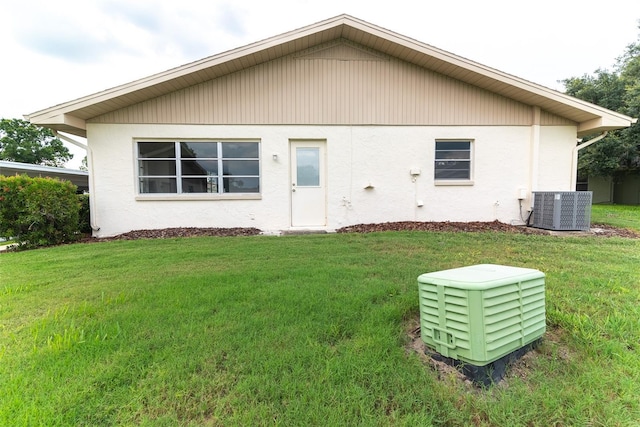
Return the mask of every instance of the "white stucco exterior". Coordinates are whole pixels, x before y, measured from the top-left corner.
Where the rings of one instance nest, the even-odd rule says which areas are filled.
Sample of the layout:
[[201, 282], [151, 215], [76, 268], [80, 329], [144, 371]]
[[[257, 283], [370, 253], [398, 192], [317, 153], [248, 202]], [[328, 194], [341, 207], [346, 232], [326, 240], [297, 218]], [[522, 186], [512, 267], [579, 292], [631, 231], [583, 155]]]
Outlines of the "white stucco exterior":
[[[571, 126], [542, 127], [537, 134], [530, 126], [330, 126], [136, 125], [90, 124], [88, 130], [91, 164], [92, 193], [97, 194], [92, 211], [96, 237], [107, 237], [132, 230], [174, 227], [254, 227], [267, 232], [291, 230], [290, 203], [292, 198], [289, 163], [289, 144], [291, 140], [326, 140], [327, 214], [326, 231], [354, 224], [399, 221], [499, 221], [507, 223], [522, 223], [518, 197], [521, 187], [526, 191], [522, 214], [525, 218], [530, 205], [530, 191], [570, 190], [570, 172], [567, 168], [575, 142], [576, 128]], [[225, 140], [246, 139], [260, 141], [261, 191], [259, 195], [248, 195], [249, 199], [229, 200], [207, 195], [142, 195], [138, 193], [135, 147], [137, 139], [166, 140], [207, 139]], [[468, 139], [472, 141], [472, 180], [456, 185], [438, 185], [434, 179], [434, 152], [436, 139]], [[540, 138], [538, 155], [532, 156], [532, 138]], [[412, 169], [421, 171], [414, 179], [410, 173]]]

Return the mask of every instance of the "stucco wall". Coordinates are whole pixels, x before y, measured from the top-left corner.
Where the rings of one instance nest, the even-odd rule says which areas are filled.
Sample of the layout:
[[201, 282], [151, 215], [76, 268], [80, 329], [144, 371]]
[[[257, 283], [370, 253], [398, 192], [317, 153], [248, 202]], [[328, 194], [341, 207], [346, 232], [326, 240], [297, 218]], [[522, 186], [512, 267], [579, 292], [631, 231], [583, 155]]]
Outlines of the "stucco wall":
[[537, 191], [573, 191], [576, 189], [571, 187], [571, 183], [572, 175], [576, 175], [576, 170], [577, 164], [572, 166], [573, 148], [577, 145], [576, 130], [569, 126], [542, 126], [540, 133], [539, 166], [539, 171], [537, 183]]
[[[175, 227], [255, 227], [265, 231], [286, 230], [290, 228], [290, 200], [289, 141], [293, 139], [326, 139], [327, 155], [327, 230], [353, 224], [407, 220], [426, 221], [500, 221], [508, 223], [520, 222], [518, 188], [525, 188], [528, 194], [533, 190], [567, 190], [570, 184], [571, 149], [575, 144], [575, 126], [542, 127], [541, 133], [537, 184], [530, 169], [531, 128], [527, 126], [465, 126], [299, 126], [131, 125], [89, 124], [88, 139], [92, 154], [90, 162], [94, 205], [92, 213], [97, 236], [109, 236], [136, 229]], [[140, 200], [137, 190], [135, 155], [135, 138], [179, 139], [183, 138], [254, 139], [261, 141], [261, 200]], [[473, 140], [472, 185], [435, 185], [433, 173], [435, 139], [462, 138]], [[409, 171], [417, 167], [422, 171], [413, 183]], [[528, 195], [523, 204], [524, 216], [531, 200]], [[278, 160], [273, 160], [273, 153], [278, 153]], [[418, 199], [424, 203], [422, 207], [417, 206]], [[374, 189], [364, 189], [370, 183]]]

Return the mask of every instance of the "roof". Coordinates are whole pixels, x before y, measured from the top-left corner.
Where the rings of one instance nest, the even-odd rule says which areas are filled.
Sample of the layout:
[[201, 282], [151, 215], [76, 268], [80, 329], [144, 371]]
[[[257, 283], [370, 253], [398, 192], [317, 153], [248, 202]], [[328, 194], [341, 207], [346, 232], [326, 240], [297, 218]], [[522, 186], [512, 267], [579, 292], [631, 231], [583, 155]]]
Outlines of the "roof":
[[82, 190], [88, 190], [88, 179], [89, 173], [85, 171], [47, 166], [7, 161], [0, 161], [0, 175], [10, 176], [18, 174], [25, 174], [32, 177], [45, 177], [58, 178], [64, 180], [70, 181]]
[[436, 72], [528, 105], [537, 106], [544, 110], [578, 123], [578, 136], [627, 127], [636, 122], [635, 119], [486, 66], [350, 16], [341, 15], [311, 25], [206, 58], [141, 79], [26, 115], [26, 119], [38, 125], [80, 136], [86, 136], [86, 120], [116, 110], [273, 60], [333, 40], [342, 38]]

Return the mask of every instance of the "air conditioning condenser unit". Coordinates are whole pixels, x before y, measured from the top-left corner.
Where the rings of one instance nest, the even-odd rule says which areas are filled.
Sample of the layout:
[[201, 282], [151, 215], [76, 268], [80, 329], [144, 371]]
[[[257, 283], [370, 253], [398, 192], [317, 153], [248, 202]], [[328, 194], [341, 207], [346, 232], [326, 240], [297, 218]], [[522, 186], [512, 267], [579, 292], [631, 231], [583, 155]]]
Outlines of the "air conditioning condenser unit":
[[592, 199], [592, 191], [546, 191], [544, 192], [533, 192], [533, 214], [532, 226], [536, 228], [564, 231], [588, 231], [590, 226]]
[[488, 385], [501, 379], [507, 365], [529, 350], [540, 340], [546, 329], [545, 302], [545, 274], [534, 269], [488, 264], [481, 264], [422, 274], [418, 277], [421, 329], [421, 338], [427, 348], [434, 351], [448, 363], [461, 368], [464, 374], [477, 383]]

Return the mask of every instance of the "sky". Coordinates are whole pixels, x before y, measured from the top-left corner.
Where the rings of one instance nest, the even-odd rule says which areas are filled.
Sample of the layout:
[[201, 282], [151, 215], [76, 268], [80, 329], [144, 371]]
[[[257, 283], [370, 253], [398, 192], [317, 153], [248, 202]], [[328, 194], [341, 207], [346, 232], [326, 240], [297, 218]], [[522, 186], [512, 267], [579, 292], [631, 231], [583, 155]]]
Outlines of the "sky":
[[[2, 0], [0, 7], [0, 40], [2, 44], [0, 67], [0, 118], [15, 118], [145, 77], [204, 58], [312, 24], [344, 13], [482, 64], [559, 91], [565, 90], [560, 80], [592, 73], [598, 69], [612, 69], [625, 47], [639, 40], [640, 8], [639, 0], [537, 0], [533, 1], [499, 0], [315, 0]], [[69, 146], [75, 157], [67, 166], [77, 167], [84, 156], [82, 150]]]

